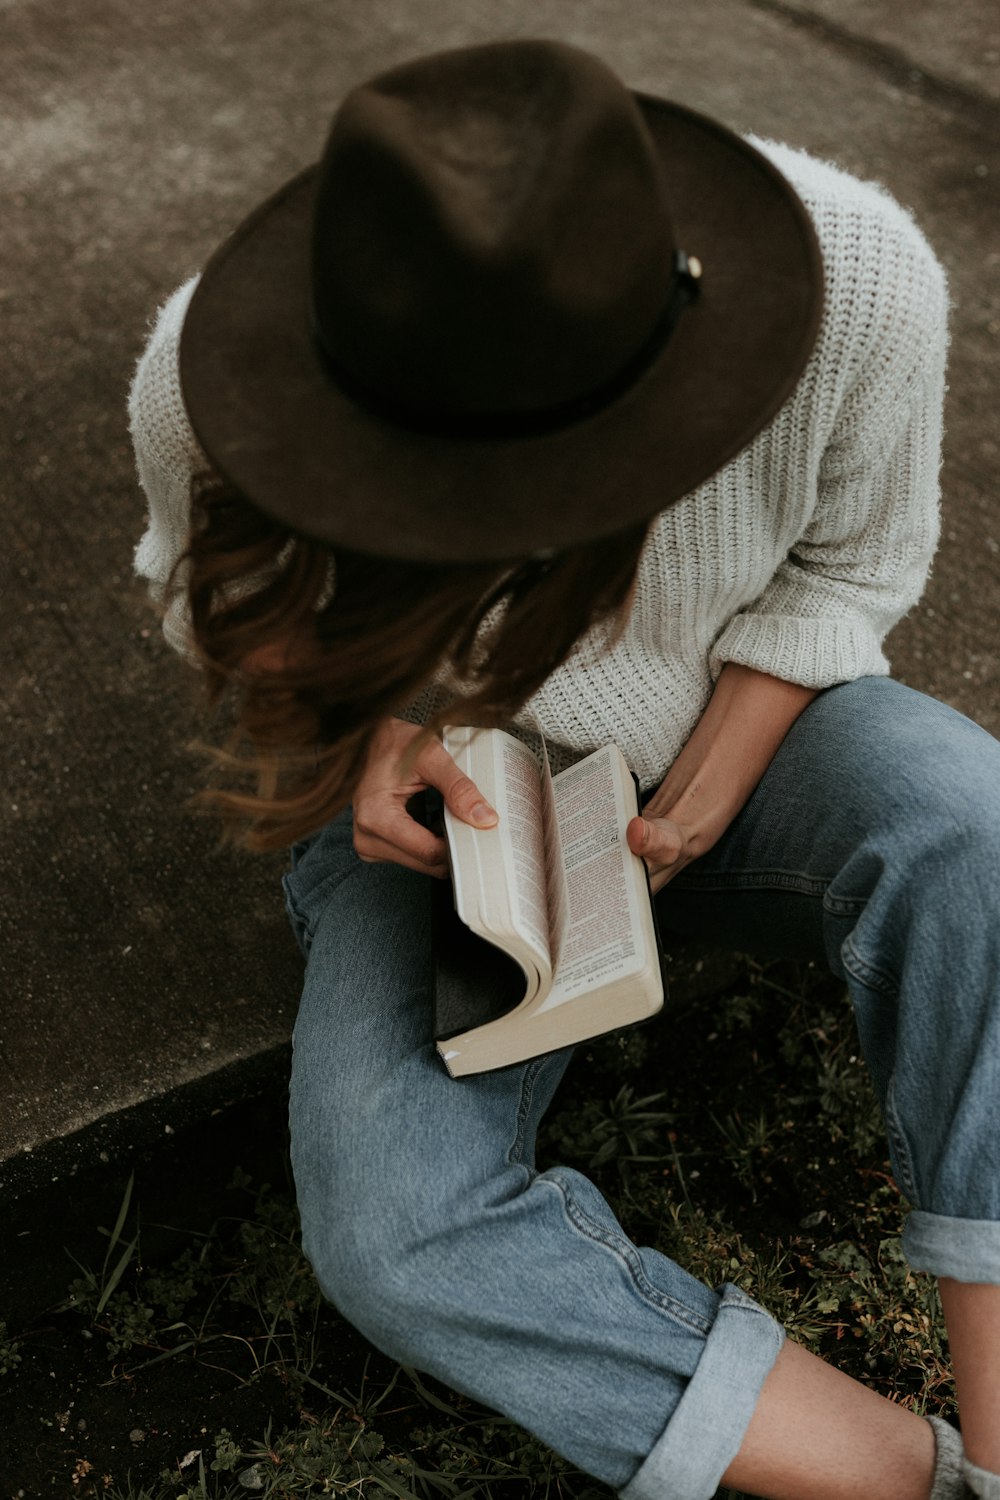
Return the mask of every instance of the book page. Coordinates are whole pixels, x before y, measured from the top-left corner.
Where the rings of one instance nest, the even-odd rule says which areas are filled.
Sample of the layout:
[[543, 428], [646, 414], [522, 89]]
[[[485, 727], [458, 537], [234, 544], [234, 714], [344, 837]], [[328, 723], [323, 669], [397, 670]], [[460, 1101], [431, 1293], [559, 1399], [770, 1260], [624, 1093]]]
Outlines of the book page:
[[521, 965], [526, 979], [525, 1001], [548, 988], [551, 979], [540, 828], [530, 821], [539, 814], [531, 803], [540, 799], [538, 768], [532, 752], [501, 730], [479, 730], [466, 726], [449, 726], [444, 733], [444, 746], [496, 809], [499, 821], [494, 828], [477, 829], [457, 818], [445, 804], [444, 813], [456, 907], [461, 920], [479, 935], [503, 949]]
[[497, 779], [497, 811], [512, 852], [511, 906], [514, 923], [527, 935], [547, 959], [549, 954], [549, 928], [542, 813], [542, 791], [538, 764], [535, 756], [526, 746], [502, 732], [498, 737], [500, 744], [500, 774]]
[[621, 775], [615, 776], [614, 746], [608, 746], [553, 779], [553, 791], [561, 835], [566, 909], [559, 963], [549, 1004], [558, 1003], [596, 984], [637, 970], [644, 960], [637, 947], [638, 911], [638, 882], [632, 854], [625, 841], [624, 830], [635, 809], [628, 805]]
[[539, 727], [538, 732], [541, 749], [541, 766], [540, 783], [547, 912], [548, 916], [549, 949], [553, 971], [557, 970], [565, 936], [567, 908], [563, 850], [552, 777], [544, 734]]

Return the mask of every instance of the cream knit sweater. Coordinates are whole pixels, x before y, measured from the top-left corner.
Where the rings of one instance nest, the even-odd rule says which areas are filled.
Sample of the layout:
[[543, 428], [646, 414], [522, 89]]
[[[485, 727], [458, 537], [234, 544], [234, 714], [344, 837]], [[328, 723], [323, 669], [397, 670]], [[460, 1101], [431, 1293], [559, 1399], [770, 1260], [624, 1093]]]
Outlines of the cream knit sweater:
[[[739, 662], [788, 680], [818, 688], [889, 670], [881, 645], [890, 627], [918, 600], [937, 539], [937, 500], [948, 301], [942, 272], [915, 223], [880, 189], [784, 146], [755, 141], [794, 185], [815, 222], [826, 270], [826, 307], [817, 345], [793, 395], [765, 430], [713, 478], [656, 518], [644, 551], [628, 627], [610, 651], [598, 636], [587, 638], [530, 702], [523, 719], [541, 724], [559, 765], [613, 738], [646, 789], [658, 782], [693, 730], [724, 661]], [[137, 549], [135, 567], [167, 610], [164, 633], [183, 652], [187, 625], [182, 598], [165, 598], [166, 580], [185, 545], [191, 476], [208, 467], [187, 422], [176, 371], [179, 331], [195, 281], [180, 288], [162, 309], [132, 385], [130, 415], [139, 473], [149, 504], [149, 526]], [[437, 697], [431, 689], [406, 716], [426, 717]]]

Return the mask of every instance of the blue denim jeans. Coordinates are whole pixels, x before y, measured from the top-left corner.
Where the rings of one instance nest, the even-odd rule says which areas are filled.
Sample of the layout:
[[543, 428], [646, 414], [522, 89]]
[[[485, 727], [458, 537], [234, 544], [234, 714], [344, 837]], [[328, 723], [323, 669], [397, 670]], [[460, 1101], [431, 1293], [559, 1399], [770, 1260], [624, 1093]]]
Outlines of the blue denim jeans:
[[[532, 1154], [537, 1127], [569, 1060], [565, 1052], [514, 1069], [462, 1080], [449, 1079], [433, 1048], [429, 992], [428, 879], [393, 865], [363, 865], [354, 854], [348, 815], [298, 849], [286, 886], [290, 914], [308, 963], [295, 1033], [291, 1101], [292, 1148], [305, 1248], [326, 1295], [379, 1347], [515, 1419], [576, 1464], [635, 1500], [707, 1500], [737, 1451], [784, 1334], [767, 1312], [731, 1285], [712, 1290], [662, 1254], [630, 1243], [598, 1190], [580, 1173], [559, 1166], [539, 1173]], [[824, 959], [850, 988], [864, 1052], [883, 1105], [894, 1171], [912, 1206], [903, 1243], [912, 1266], [967, 1281], [1000, 1281], [1000, 743], [954, 711], [887, 679], [874, 677], [832, 689], [818, 697], [796, 723], [755, 793], [720, 843], [667, 887], [660, 900], [665, 935], [682, 932], [745, 951]]]

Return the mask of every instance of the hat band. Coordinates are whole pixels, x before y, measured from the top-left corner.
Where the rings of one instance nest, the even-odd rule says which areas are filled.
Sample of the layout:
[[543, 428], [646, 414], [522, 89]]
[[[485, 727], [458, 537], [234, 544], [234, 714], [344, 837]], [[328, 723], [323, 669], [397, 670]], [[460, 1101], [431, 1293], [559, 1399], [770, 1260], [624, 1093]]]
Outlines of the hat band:
[[680, 250], [674, 253], [670, 293], [664, 310], [639, 348], [610, 380], [582, 395], [535, 412], [429, 412], [413, 407], [358, 379], [331, 351], [312, 309], [312, 335], [324, 367], [331, 378], [353, 401], [394, 425], [439, 438], [500, 441], [540, 436], [583, 421], [616, 401], [647, 371], [668, 343], [686, 309], [697, 295], [701, 270], [700, 261]]

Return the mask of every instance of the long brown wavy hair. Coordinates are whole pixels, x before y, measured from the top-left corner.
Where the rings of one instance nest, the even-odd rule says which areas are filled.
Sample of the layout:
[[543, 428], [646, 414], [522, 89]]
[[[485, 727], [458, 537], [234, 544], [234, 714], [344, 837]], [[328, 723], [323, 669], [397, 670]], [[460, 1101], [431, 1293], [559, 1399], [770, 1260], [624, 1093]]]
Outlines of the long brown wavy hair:
[[190, 542], [175, 571], [173, 586], [186, 590], [195, 644], [213, 707], [232, 694], [232, 730], [225, 745], [211, 751], [222, 781], [198, 799], [222, 815], [230, 834], [254, 850], [280, 849], [316, 830], [348, 804], [364, 769], [374, 735], [382, 720], [402, 712], [435, 678], [451, 681], [426, 727], [432, 733], [448, 722], [502, 725], [516, 713], [591, 627], [620, 615], [630, 594], [646, 530], [645, 522], [615, 536], [526, 562], [444, 565], [387, 559], [336, 548], [301, 535], [264, 515], [234, 488], [210, 475], [194, 481]]

